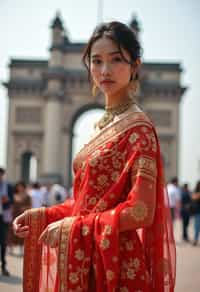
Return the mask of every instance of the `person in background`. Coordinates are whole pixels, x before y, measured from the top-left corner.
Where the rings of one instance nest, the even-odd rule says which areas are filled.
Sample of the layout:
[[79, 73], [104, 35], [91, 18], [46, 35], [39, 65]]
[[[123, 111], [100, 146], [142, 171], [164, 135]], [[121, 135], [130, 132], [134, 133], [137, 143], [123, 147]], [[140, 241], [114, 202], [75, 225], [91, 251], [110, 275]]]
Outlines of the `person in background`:
[[188, 229], [190, 217], [189, 207], [191, 202], [191, 194], [188, 188], [188, 184], [186, 182], [181, 189], [181, 200], [180, 198], [181, 204], [181, 209], [182, 227], [182, 239], [185, 241], [189, 241], [188, 233]]
[[[30, 209], [32, 205], [31, 198], [29, 194], [27, 193], [26, 184], [22, 181], [21, 181], [16, 184], [14, 192], [13, 207], [13, 218], [15, 218], [21, 214], [28, 209]], [[20, 251], [20, 255], [24, 254], [23, 253], [23, 246], [24, 240], [21, 238], [17, 237], [14, 233], [12, 229], [11, 228], [8, 239], [8, 244], [10, 248], [11, 253], [13, 253], [13, 246], [19, 246]]]
[[40, 184], [36, 182], [34, 184], [33, 182], [32, 189], [29, 190], [29, 193], [31, 197], [32, 204], [32, 208], [40, 208], [43, 204], [43, 192], [41, 191]]
[[6, 172], [4, 168], [0, 168], [0, 237], [1, 257], [1, 265], [2, 275], [6, 276], [10, 276], [10, 274], [7, 269], [6, 257], [7, 241], [7, 237], [10, 223], [12, 222], [12, 213], [13, 193], [13, 189], [11, 185], [5, 179], [5, 172]]
[[176, 217], [177, 212], [179, 209], [180, 205], [180, 201], [181, 197], [180, 190], [178, 186], [178, 179], [177, 177], [173, 177], [170, 182], [170, 183], [167, 184], [167, 190], [169, 199], [169, 203], [171, 214], [172, 219], [173, 223]]
[[197, 245], [200, 232], [200, 181], [198, 181], [195, 188], [193, 193], [192, 195], [192, 199], [195, 203], [195, 209], [194, 222], [194, 238], [193, 245], [195, 246]]

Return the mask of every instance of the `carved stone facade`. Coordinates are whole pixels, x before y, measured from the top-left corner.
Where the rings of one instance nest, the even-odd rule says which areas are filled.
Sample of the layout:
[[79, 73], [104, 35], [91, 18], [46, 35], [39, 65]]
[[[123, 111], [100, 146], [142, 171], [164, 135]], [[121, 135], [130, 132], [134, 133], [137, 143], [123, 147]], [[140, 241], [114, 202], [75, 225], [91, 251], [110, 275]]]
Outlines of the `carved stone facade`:
[[[23, 177], [23, 167], [22, 158], [25, 153], [33, 153], [37, 159], [38, 165], [38, 177], [42, 180], [61, 180], [68, 188], [71, 184], [71, 165], [73, 130], [74, 125], [78, 117], [87, 110], [97, 108], [103, 108], [103, 99], [101, 95], [95, 99], [91, 97], [91, 90], [88, 83], [87, 73], [81, 62], [81, 58], [85, 43], [72, 43], [66, 35], [60, 17], [57, 15], [52, 24], [52, 42], [50, 50], [50, 58], [46, 60], [31, 60], [11, 59], [10, 66], [10, 80], [4, 83], [8, 90], [9, 102], [7, 168], [8, 179], [14, 182], [23, 178], [28, 181], [29, 177]], [[141, 84], [138, 99], [139, 103], [155, 122], [160, 139], [166, 174], [167, 178], [177, 175], [179, 144], [179, 106], [184, 90], [181, 86], [180, 80], [181, 76], [181, 68], [179, 63], [144, 63], [141, 69], [140, 76]]]

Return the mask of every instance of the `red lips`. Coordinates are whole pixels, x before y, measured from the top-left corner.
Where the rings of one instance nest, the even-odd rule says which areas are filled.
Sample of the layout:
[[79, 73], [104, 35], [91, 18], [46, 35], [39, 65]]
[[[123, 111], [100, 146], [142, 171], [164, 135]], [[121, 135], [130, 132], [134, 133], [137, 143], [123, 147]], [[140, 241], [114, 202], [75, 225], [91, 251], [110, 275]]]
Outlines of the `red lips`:
[[102, 84], [108, 84], [115, 83], [115, 82], [109, 79], [106, 79], [100, 82]]

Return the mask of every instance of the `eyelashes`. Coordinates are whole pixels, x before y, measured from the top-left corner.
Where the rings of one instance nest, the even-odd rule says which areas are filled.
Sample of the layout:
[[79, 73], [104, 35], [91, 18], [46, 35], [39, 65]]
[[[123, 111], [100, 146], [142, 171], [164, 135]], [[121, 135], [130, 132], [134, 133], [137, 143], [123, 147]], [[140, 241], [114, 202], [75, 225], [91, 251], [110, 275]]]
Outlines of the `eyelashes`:
[[[117, 62], [115, 63], [119, 63], [123, 62], [123, 59], [121, 57], [115, 57], [111, 59], [111, 62], [113, 63]], [[93, 59], [92, 62], [92, 64], [97, 65], [99, 65], [103, 63], [104, 62], [100, 59]]]

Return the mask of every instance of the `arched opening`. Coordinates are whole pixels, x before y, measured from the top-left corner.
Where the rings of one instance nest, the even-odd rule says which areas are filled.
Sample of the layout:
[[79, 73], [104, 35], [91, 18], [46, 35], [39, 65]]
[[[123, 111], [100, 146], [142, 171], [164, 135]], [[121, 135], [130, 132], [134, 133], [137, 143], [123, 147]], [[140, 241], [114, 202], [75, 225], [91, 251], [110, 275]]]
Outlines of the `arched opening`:
[[37, 179], [37, 172], [38, 164], [36, 156], [32, 153], [32, 152], [28, 151], [22, 154], [21, 163], [21, 179], [27, 183], [31, 182], [32, 181], [36, 181]]
[[103, 108], [99, 107], [93, 107], [91, 108], [87, 108], [83, 111], [78, 114], [74, 120], [71, 130], [71, 151], [70, 168], [71, 170], [69, 180], [69, 186], [71, 186], [72, 179], [73, 175], [72, 166], [73, 160], [75, 156], [78, 152], [82, 148], [84, 144], [88, 143], [91, 138], [92, 134], [94, 134], [94, 124], [99, 120], [102, 115], [104, 111]]

